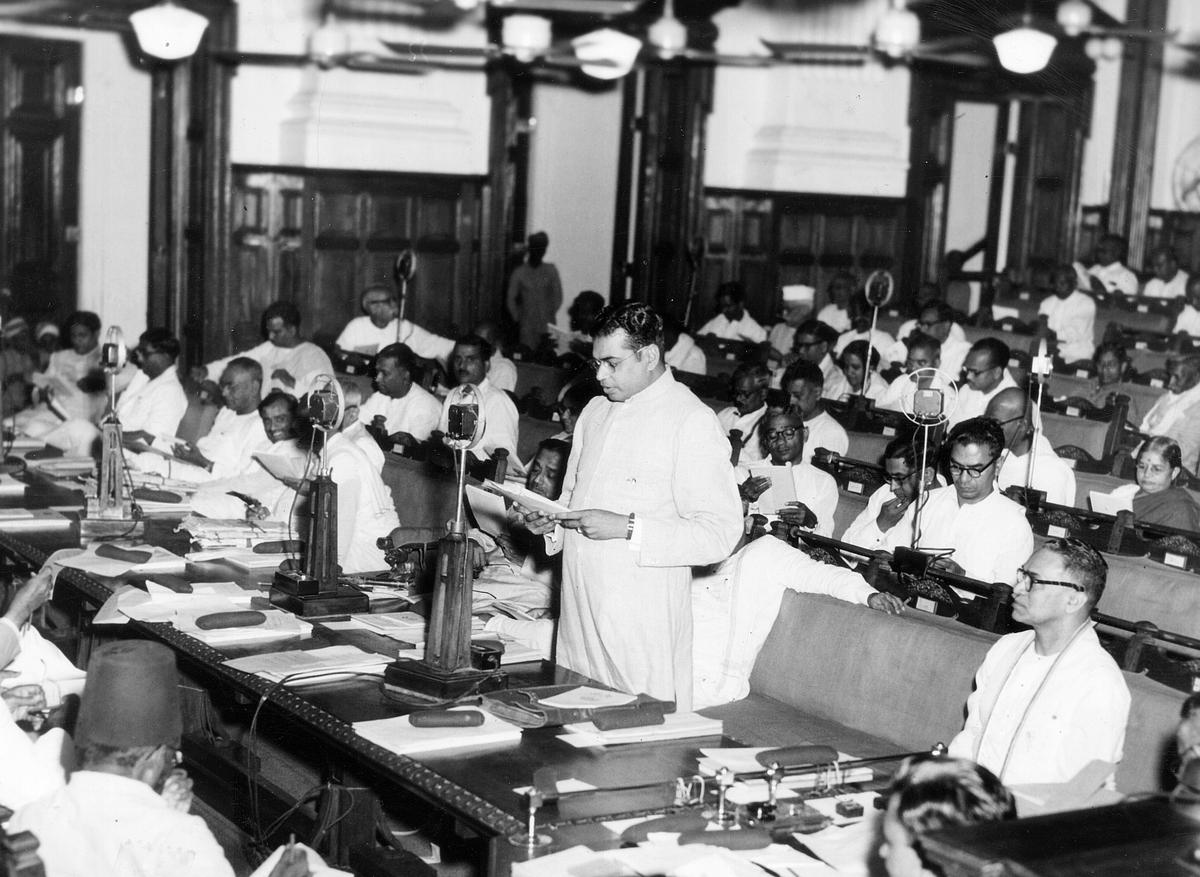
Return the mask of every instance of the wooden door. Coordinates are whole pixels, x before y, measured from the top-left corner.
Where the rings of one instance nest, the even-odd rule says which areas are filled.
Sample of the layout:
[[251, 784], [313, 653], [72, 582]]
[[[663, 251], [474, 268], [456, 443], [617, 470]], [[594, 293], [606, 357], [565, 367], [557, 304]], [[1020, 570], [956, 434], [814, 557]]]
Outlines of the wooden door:
[[77, 295], [79, 108], [82, 98], [79, 45], [73, 42], [7, 37], [0, 37], [0, 166], [3, 176], [0, 204], [3, 214], [3, 231], [0, 235], [0, 267], [13, 296], [13, 312], [34, 320], [55, 316], [62, 317], [74, 309]]

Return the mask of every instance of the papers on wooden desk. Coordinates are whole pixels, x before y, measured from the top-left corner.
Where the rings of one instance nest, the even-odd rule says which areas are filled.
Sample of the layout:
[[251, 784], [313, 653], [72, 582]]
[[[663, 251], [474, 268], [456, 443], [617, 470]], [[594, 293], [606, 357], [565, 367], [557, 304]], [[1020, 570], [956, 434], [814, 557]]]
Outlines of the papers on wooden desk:
[[275, 553], [271, 554], [258, 554], [247, 548], [225, 548], [223, 549], [211, 549], [191, 552], [185, 556], [187, 560], [193, 562], [207, 562], [217, 560], [223, 560], [240, 569], [250, 571], [272, 570], [277, 568], [282, 561], [292, 555]]
[[[186, 531], [205, 551], [226, 548], [249, 548], [264, 542], [279, 541], [297, 538], [294, 532], [287, 522], [275, 521], [263, 521], [251, 522], [241, 519], [226, 519], [208, 518], [197, 515], [190, 515], [177, 526], [177, 531]], [[280, 560], [285, 555], [273, 555]]]
[[1088, 495], [1089, 506], [1093, 512], [1116, 516], [1120, 511], [1132, 510], [1132, 493], [1113, 495], [1109, 493], [1100, 491], [1090, 491]]
[[747, 466], [750, 477], [766, 477], [771, 484], [756, 502], [758, 509], [765, 514], [775, 514], [781, 509], [798, 500], [795, 488], [795, 484], [790, 466], [775, 466], [768, 460], [751, 462]]
[[[355, 723], [354, 730], [362, 737], [392, 752], [403, 755], [412, 755], [471, 747], [513, 745], [520, 741], [522, 732], [520, 728], [484, 712], [484, 723], [478, 727], [428, 728], [412, 726], [406, 716]], [[455, 707], [456, 710], [475, 709], [470, 707]]]
[[791, 877], [814, 877], [837, 874], [829, 866], [787, 845], [774, 843], [764, 849], [735, 851], [713, 846], [698, 845], [678, 846], [676, 836], [665, 834], [641, 846], [617, 849], [596, 850], [580, 845], [512, 865], [512, 877], [560, 877], [564, 875], [586, 875], [590, 877], [637, 877], [641, 875], [665, 875], [681, 877], [761, 877], [765, 873]]
[[425, 642], [427, 622], [425, 618], [417, 613], [409, 611], [381, 613], [372, 614], [368, 613], [354, 614], [353, 618], [367, 628], [381, 635], [417, 646], [423, 646]]
[[160, 547], [147, 545], [134, 546], [136, 550], [150, 552], [150, 559], [141, 563], [133, 562], [117, 558], [103, 557], [96, 554], [97, 544], [92, 544], [79, 553], [60, 561], [61, 565], [99, 576], [114, 577], [130, 572], [145, 573], [183, 573], [186, 568], [186, 559]]
[[352, 645], [338, 645], [313, 650], [277, 652], [250, 656], [224, 661], [225, 666], [259, 676], [273, 682], [294, 685], [318, 681], [324, 682], [361, 675], [379, 674], [392, 661], [390, 657], [366, 651]]
[[564, 725], [564, 733], [560, 739], [577, 748], [647, 742], [695, 737], [722, 736], [724, 723], [718, 719], [710, 719], [691, 712], [665, 714], [663, 724], [601, 731], [591, 722]]

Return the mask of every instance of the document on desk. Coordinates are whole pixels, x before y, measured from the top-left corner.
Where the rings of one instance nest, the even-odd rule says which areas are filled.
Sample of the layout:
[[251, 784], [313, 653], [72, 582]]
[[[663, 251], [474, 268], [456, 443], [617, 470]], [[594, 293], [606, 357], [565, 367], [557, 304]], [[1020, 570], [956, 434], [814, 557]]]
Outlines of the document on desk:
[[559, 739], [578, 748], [646, 742], [697, 737], [722, 736], [724, 723], [718, 719], [711, 719], [692, 712], [678, 712], [664, 715], [664, 724], [599, 731], [592, 722], [568, 724], [564, 726], [564, 733]]
[[60, 561], [61, 565], [99, 576], [114, 577], [130, 572], [183, 572], [186, 568], [186, 559], [158, 546], [138, 545], [135, 550], [148, 553], [150, 558], [140, 562], [116, 557], [107, 557], [96, 554], [98, 545], [91, 545], [80, 553]]
[[318, 649], [288, 651], [253, 655], [222, 662], [230, 668], [253, 674], [274, 682], [292, 685], [350, 678], [354, 676], [379, 674], [392, 661], [390, 657], [366, 651], [352, 645], [337, 645]]
[[1128, 493], [1116, 495], [1101, 491], [1089, 491], [1088, 500], [1091, 511], [1115, 516], [1118, 512], [1132, 510], [1132, 494]]
[[[522, 729], [483, 711], [484, 721], [480, 726], [458, 727], [414, 727], [405, 716], [354, 723], [354, 731], [365, 739], [397, 754], [412, 755], [481, 746], [502, 746], [517, 744], [521, 738]], [[454, 707], [453, 711], [475, 709], [468, 707]]]

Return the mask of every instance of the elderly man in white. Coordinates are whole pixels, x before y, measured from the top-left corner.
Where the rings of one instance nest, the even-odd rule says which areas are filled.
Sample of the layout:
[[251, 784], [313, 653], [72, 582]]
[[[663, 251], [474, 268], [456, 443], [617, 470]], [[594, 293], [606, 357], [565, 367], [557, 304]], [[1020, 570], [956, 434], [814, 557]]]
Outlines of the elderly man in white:
[[1047, 502], [1068, 507], [1075, 505], [1076, 483], [1073, 469], [1055, 453], [1053, 447], [1043, 434], [1038, 433], [1035, 447], [1033, 428], [1033, 407], [1026, 392], [1016, 387], [1005, 390], [996, 395], [988, 405], [986, 416], [996, 420], [1004, 431], [1006, 448], [998, 465], [997, 486], [1001, 491], [1013, 486], [1023, 487], [1032, 475], [1031, 487], [1036, 490], [1045, 491]]
[[402, 343], [409, 347], [417, 356], [446, 363], [454, 345], [453, 340], [429, 332], [406, 319], [400, 319], [399, 295], [391, 288], [380, 283], [368, 287], [362, 294], [360, 303], [365, 315], [350, 319], [334, 343], [339, 350], [373, 355], [389, 344]]
[[1047, 316], [1047, 327], [1054, 332], [1058, 343], [1058, 354], [1064, 362], [1071, 363], [1091, 359], [1095, 350], [1094, 337], [1094, 328], [1096, 309], [1095, 301], [1089, 293], [1076, 288], [1077, 279], [1071, 266], [1061, 265], [1053, 271], [1053, 294], [1042, 301], [1038, 309], [1039, 316]]
[[1160, 397], [1144, 418], [1139, 427], [1140, 431], [1151, 436], [1165, 435], [1175, 439], [1179, 444], [1182, 452], [1182, 466], [1194, 473], [1200, 460], [1200, 356], [1193, 355], [1168, 364], [1168, 393]]

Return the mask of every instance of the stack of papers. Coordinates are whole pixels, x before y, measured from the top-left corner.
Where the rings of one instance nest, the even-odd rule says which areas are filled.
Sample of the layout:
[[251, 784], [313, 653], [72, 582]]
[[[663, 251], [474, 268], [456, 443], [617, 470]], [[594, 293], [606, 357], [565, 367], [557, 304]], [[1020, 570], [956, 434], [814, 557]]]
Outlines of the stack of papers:
[[568, 507], [516, 484], [502, 484], [489, 480], [484, 480], [483, 487], [487, 490], [511, 500], [524, 508], [549, 514], [564, 513], [570, 511]]
[[[60, 561], [61, 565], [99, 576], [114, 577], [130, 572], [139, 573], [183, 573], [186, 569], [186, 559], [160, 547], [147, 545], [125, 546], [130, 550], [148, 553], [151, 557], [146, 561], [141, 563], [117, 558], [98, 556], [96, 552], [99, 545], [93, 544], [79, 553]], [[0, 522], [0, 530], [4, 526]]]
[[367, 628], [384, 636], [420, 647], [425, 643], [427, 622], [423, 616], [411, 611], [371, 614], [354, 614], [354, 618]]
[[253, 674], [273, 682], [282, 682], [288, 685], [317, 681], [323, 682], [366, 674], [378, 674], [391, 662], [392, 658], [366, 651], [351, 645], [341, 645], [305, 651], [289, 651], [255, 655], [224, 661], [230, 668]]
[[[406, 716], [355, 723], [353, 730], [365, 739], [397, 754], [410, 755], [479, 746], [511, 745], [520, 742], [522, 729], [483, 711], [484, 724], [473, 727], [413, 727]], [[457, 707], [453, 710], [475, 709], [468, 707]]]
[[665, 714], [663, 724], [601, 731], [591, 722], [565, 725], [561, 739], [578, 748], [696, 737], [722, 736], [724, 723], [718, 719], [711, 719], [692, 712]]
[[222, 548], [249, 548], [264, 542], [277, 541], [298, 538], [287, 522], [275, 521], [250, 522], [240, 519], [226, 519], [208, 518], [192, 515], [182, 521], [176, 531], [187, 531], [202, 550], [214, 550]]
[[207, 562], [217, 560], [223, 560], [242, 570], [251, 571], [272, 570], [277, 568], [281, 562], [292, 555], [276, 553], [259, 554], [250, 549], [242, 548], [218, 548], [187, 553], [186, 560], [194, 562]]

